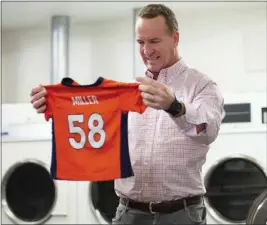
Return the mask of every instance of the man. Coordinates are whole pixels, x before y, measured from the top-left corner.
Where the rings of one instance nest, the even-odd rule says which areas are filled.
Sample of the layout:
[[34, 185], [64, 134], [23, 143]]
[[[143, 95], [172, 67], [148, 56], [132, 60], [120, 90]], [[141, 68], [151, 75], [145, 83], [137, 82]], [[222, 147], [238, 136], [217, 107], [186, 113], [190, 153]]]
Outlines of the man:
[[[177, 48], [179, 41], [178, 24], [174, 14], [168, 7], [160, 4], [149, 4], [140, 11], [136, 21], [136, 34], [141, 57], [147, 68], [146, 76], [137, 78], [140, 83], [139, 87], [145, 104], [149, 106], [144, 114], [130, 113], [128, 125], [129, 148], [135, 177], [115, 181], [115, 189], [120, 198], [120, 202], [113, 223], [119, 224], [206, 224], [206, 210], [203, 200], [205, 190], [201, 176], [201, 169], [210, 145], [217, 137], [220, 125], [224, 115], [223, 104], [223, 98], [215, 83], [205, 75], [198, 71], [188, 67], [178, 53]], [[46, 92], [42, 87], [33, 88], [31, 93], [33, 106], [40, 113], [45, 112], [45, 96]]]

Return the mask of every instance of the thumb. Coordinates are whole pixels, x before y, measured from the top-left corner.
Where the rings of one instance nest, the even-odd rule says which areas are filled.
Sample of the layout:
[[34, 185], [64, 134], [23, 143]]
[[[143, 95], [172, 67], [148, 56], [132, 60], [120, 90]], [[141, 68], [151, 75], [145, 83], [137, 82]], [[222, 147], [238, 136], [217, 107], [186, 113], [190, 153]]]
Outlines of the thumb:
[[146, 79], [146, 77], [136, 77], [136, 81], [140, 82], [144, 82]]

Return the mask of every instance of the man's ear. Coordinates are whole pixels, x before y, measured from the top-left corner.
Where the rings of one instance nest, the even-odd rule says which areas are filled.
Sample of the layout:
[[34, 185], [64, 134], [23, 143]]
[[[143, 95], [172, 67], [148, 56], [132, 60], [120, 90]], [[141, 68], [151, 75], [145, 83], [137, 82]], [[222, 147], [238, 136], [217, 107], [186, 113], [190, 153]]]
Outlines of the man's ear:
[[179, 32], [175, 32], [173, 35], [175, 48], [176, 47], [177, 47], [179, 43]]

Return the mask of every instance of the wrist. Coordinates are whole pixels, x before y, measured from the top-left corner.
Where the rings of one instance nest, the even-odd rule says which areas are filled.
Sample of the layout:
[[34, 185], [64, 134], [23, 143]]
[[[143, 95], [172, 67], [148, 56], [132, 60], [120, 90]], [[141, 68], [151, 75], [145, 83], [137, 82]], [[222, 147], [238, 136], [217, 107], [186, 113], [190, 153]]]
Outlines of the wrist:
[[169, 108], [170, 109], [164, 110], [172, 116], [175, 117], [179, 117], [185, 114], [185, 107], [184, 103], [178, 101], [174, 95], [174, 100], [171, 104]]

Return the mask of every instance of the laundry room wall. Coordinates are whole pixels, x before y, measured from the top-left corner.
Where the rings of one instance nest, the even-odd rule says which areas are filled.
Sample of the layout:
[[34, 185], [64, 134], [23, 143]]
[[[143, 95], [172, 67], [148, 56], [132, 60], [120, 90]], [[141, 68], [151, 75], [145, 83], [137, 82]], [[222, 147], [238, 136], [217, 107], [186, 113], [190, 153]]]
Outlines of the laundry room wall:
[[[123, 81], [131, 80], [133, 77], [133, 42], [132, 17], [122, 18], [111, 21], [104, 21], [97, 23], [87, 23], [71, 26], [70, 30], [69, 53], [69, 75], [74, 79], [81, 83], [90, 83], [99, 76], [116, 79]], [[50, 71], [51, 55], [51, 45], [50, 47], [51, 33], [49, 24], [45, 27], [39, 27], [23, 29], [9, 30], [3, 32], [3, 51], [2, 55], [3, 69], [3, 103], [28, 102], [31, 88], [39, 84], [49, 84], [51, 81]]]
[[[250, 7], [245, 8], [241, 7], [243, 3], [239, 3], [241, 8], [231, 7], [227, 8], [219, 8], [213, 9], [209, 8], [206, 10], [194, 8], [194, 9], [185, 11], [178, 8], [175, 12], [178, 20], [180, 33], [180, 42], [178, 47], [180, 55], [183, 57], [188, 66], [195, 68], [209, 76], [218, 83], [224, 93], [261, 92], [266, 92], [266, 9], [264, 5], [251, 3]], [[140, 60], [137, 60], [135, 65], [136, 69], [136, 75], [142, 71], [144, 66]], [[135, 52], [137, 59], [138, 55], [137, 46]]]
[[[212, 77], [220, 86], [223, 92], [255, 92], [266, 91], [266, 10], [257, 3], [248, 7], [222, 8], [211, 10], [196, 9], [179, 10], [179, 6], [174, 10], [177, 16], [181, 33], [179, 51], [189, 66], [196, 68]], [[133, 14], [100, 22], [87, 22], [72, 25], [70, 31], [70, 52], [69, 75], [81, 83], [88, 83], [93, 81], [99, 76], [125, 81], [132, 80], [134, 76], [143, 74], [143, 65], [138, 54], [137, 45], [134, 49], [134, 37]], [[51, 49], [50, 45], [51, 35], [49, 25], [51, 21], [47, 21], [47, 26], [42, 26], [11, 29], [4, 29], [2, 33], [2, 83], [2, 99], [4, 103], [28, 102], [31, 88], [39, 84], [50, 84], [50, 75]]]
[[255, 9], [253, 7], [245, 9], [213, 10], [206, 12], [195, 12], [193, 17], [189, 14], [182, 14], [181, 19], [181, 46], [180, 48], [181, 54], [189, 65], [207, 74], [215, 80], [223, 91], [229, 93], [251, 92], [266, 91], [266, 9]]

